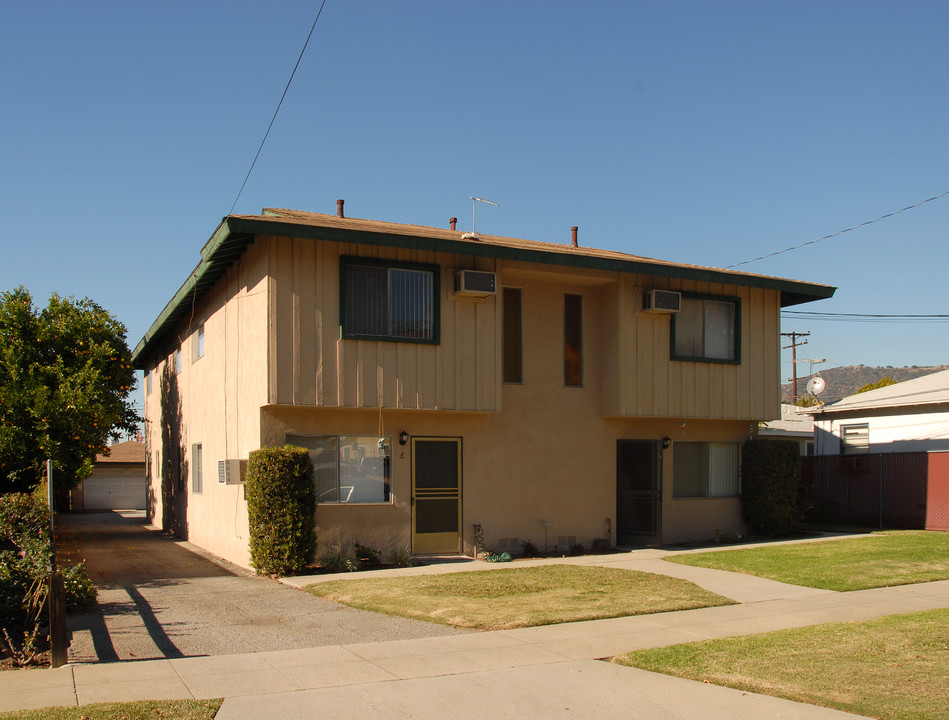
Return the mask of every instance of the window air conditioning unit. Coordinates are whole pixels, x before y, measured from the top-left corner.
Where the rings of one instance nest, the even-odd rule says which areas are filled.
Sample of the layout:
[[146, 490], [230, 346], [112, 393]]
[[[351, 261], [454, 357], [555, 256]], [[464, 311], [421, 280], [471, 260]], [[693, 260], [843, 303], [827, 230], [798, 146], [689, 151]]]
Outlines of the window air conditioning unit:
[[218, 480], [219, 484], [232, 485], [244, 484], [247, 461], [235, 459], [218, 460]]
[[673, 291], [661, 290], [649, 290], [644, 295], [644, 310], [659, 313], [674, 313], [679, 312], [681, 304], [681, 293]]
[[468, 270], [458, 270], [455, 275], [455, 295], [473, 297], [488, 297], [496, 294], [496, 278], [495, 273], [482, 271]]

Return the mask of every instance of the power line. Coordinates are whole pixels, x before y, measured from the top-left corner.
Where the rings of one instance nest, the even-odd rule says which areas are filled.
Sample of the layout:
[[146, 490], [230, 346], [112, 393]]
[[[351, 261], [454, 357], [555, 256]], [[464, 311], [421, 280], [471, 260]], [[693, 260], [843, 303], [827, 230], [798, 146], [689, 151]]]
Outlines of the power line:
[[882, 322], [905, 323], [942, 323], [949, 322], [949, 314], [881, 314], [859, 313], [837, 313], [806, 311], [782, 311], [780, 315], [786, 319], [841, 322]]
[[782, 311], [782, 314], [813, 317], [847, 317], [870, 318], [949, 318], [949, 314], [877, 314], [855, 313], [835, 313], [811, 311]]
[[228, 214], [232, 214], [239, 200], [266, 142], [284, 100], [311, 38], [327, 0], [323, 0], [311, 27], [282, 95], [262, 140], [252, 163], [245, 177], [240, 189]]
[[781, 250], [774, 252], [732, 265], [727, 266], [726, 269], [731, 269], [772, 257], [808, 246], [866, 226], [936, 200], [949, 194], [948, 190], [937, 195], [909, 206], [903, 208], [886, 214], [879, 217], [816, 239], [809, 241]]

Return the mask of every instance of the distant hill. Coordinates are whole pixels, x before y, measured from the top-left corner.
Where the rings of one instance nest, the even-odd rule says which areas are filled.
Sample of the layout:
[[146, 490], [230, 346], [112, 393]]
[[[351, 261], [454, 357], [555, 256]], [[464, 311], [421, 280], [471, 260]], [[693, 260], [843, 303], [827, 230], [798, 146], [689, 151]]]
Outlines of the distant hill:
[[[830, 403], [853, 394], [868, 383], [875, 383], [885, 377], [889, 377], [898, 383], [903, 381], [949, 369], [949, 365], [923, 367], [919, 366], [903, 367], [875, 367], [860, 365], [836, 367], [816, 372], [813, 375], [819, 375], [826, 381], [826, 388], [819, 398], [824, 402]], [[793, 392], [791, 382], [782, 386], [782, 400], [790, 403]], [[806, 395], [806, 382], [812, 375], [803, 375], [798, 378], [798, 395]], [[798, 369], [803, 369], [803, 363]]]

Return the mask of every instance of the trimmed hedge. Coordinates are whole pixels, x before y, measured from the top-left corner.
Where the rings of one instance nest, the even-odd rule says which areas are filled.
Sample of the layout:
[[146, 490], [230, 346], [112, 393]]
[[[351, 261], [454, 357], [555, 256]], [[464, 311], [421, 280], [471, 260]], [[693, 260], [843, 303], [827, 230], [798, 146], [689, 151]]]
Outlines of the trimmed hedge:
[[250, 453], [247, 468], [245, 491], [248, 504], [251, 562], [258, 574], [283, 576], [304, 570], [312, 560], [316, 546], [315, 523], [315, 492], [312, 479], [313, 470], [308, 451], [304, 448], [289, 445], [282, 447], [267, 447]]
[[755, 533], [770, 537], [785, 536], [798, 527], [801, 517], [799, 498], [801, 463], [799, 446], [795, 441], [755, 439], [744, 443], [742, 449], [742, 506], [745, 521]]

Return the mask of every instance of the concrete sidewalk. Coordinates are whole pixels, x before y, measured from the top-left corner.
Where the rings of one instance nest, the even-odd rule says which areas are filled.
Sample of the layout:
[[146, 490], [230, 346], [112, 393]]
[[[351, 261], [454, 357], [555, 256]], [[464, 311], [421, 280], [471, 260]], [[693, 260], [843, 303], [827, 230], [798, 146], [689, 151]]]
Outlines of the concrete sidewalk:
[[[949, 607], [949, 581], [841, 593], [791, 586], [741, 574], [663, 563], [661, 549], [561, 561], [656, 571], [685, 578], [742, 603], [730, 606], [482, 633], [221, 656], [66, 666], [58, 669], [0, 673], [0, 710], [139, 699], [226, 698], [217, 719], [312, 717], [315, 712], [336, 717], [475, 717], [489, 713], [494, 717], [586, 717], [607, 712], [626, 718], [663, 717], [702, 720], [721, 718], [847, 718], [853, 715], [612, 665], [596, 659], [644, 648], [840, 621], [862, 621], [893, 614]], [[410, 569], [415, 574], [479, 568], [478, 564], [446, 565]], [[295, 579], [293, 584], [306, 584], [316, 578]]]

